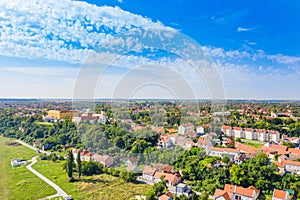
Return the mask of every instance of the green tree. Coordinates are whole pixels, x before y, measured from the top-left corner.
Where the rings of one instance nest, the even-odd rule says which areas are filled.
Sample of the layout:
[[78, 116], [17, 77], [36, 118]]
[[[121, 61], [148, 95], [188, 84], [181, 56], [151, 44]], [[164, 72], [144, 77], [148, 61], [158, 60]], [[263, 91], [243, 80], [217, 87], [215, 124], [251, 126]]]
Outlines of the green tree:
[[199, 200], [208, 200], [209, 196], [207, 192], [201, 192], [203, 193], [199, 196]]
[[224, 156], [222, 160], [223, 163], [228, 164], [230, 163], [230, 158], [228, 156]]
[[79, 179], [80, 179], [82, 171], [81, 156], [80, 151], [78, 151], [77, 156], [77, 161], [76, 159], [77, 163], [77, 167], [78, 175]]
[[152, 190], [148, 190], [150, 191], [146, 191], [145, 196], [146, 196], [146, 200], [156, 200], [155, 196], [155, 192]]
[[67, 165], [67, 171], [70, 183], [73, 179], [73, 173], [74, 163], [74, 159], [72, 151], [69, 151], [68, 154], [67, 161], [66, 159]]
[[82, 164], [82, 174], [88, 176], [94, 175], [102, 173], [103, 169], [102, 171], [102, 165], [99, 164], [99, 163], [92, 161], [87, 161], [89, 162], [83, 161]]

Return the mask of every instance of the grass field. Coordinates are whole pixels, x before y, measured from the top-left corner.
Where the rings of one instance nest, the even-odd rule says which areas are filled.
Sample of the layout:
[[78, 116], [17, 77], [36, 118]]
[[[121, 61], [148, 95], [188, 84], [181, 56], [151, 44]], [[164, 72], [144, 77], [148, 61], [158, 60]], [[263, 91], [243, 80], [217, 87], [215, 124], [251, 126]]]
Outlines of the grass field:
[[262, 146], [263, 146], [263, 143], [259, 141], [255, 141], [243, 140], [242, 138], [242, 143], [247, 145], [250, 146], [251, 146], [258, 149]]
[[[83, 177], [81, 181], [70, 183], [66, 180], [68, 180], [66, 172], [62, 169], [62, 165], [64, 161], [58, 161], [56, 162], [40, 160], [32, 167], [34, 168], [48, 178], [58, 185], [70, 195], [75, 199], [94, 199], [111, 200], [109, 199], [127, 200], [132, 198], [136, 195], [144, 194], [147, 190], [151, 189], [151, 185], [141, 184], [126, 183], [120, 179], [106, 174], [102, 174], [97, 176]], [[75, 173], [75, 177], [77, 178]]]
[[0, 200], [13, 199], [37, 199], [51, 195], [56, 193], [55, 190], [28, 170], [25, 166], [23, 166], [12, 168], [10, 162], [12, 159], [17, 158], [27, 160], [31, 159], [32, 157], [36, 155], [35, 151], [29, 149], [21, 145], [18, 146], [6, 144], [11, 140], [6, 138], [0, 137]]

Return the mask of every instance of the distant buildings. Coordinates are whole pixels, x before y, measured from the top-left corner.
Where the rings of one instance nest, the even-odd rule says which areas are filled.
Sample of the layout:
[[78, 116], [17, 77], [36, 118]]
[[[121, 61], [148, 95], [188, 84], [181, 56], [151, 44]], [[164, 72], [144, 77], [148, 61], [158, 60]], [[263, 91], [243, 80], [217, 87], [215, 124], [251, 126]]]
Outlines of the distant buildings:
[[278, 131], [270, 130], [255, 129], [249, 128], [234, 127], [228, 126], [223, 126], [222, 125], [221, 130], [227, 137], [239, 138], [251, 140], [258, 140], [263, 142], [267, 142], [272, 141], [276, 143], [278, 143], [280, 139], [280, 134]]
[[72, 151], [75, 162], [77, 157], [78, 151], [80, 151], [81, 161], [93, 161], [97, 162], [101, 164], [105, 167], [109, 167], [113, 165], [114, 164], [114, 160], [111, 156], [105, 155], [94, 154], [90, 152], [82, 150], [72, 149]]
[[79, 112], [78, 111], [70, 110], [49, 110], [48, 113], [48, 117], [52, 117], [56, 119], [62, 119], [67, 117], [74, 118], [72, 117], [77, 117], [79, 116]]
[[[161, 168], [161, 166], [157, 168], [149, 166], [145, 166], [143, 171], [142, 174], [142, 179], [147, 181], [150, 182], [155, 183], [160, 182], [163, 177], [167, 184], [167, 186], [175, 186], [180, 182], [182, 178], [180, 174], [174, 171], [174, 172], [169, 170], [170, 167], [173, 168], [171, 167], [166, 166], [163, 168]], [[163, 170], [165, 169], [169, 169], [167, 171]]]
[[96, 122], [103, 124], [106, 124], [107, 116], [106, 117], [103, 111], [101, 111], [101, 114], [97, 114], [93, 112], [89, 111], [88, 111], [84, 113], [80, 116], [73, 117], [72, 120], [74, 123], [78, 124], [82, 122], [85, 123], [89, 123], [94, 124], [92, 123]]

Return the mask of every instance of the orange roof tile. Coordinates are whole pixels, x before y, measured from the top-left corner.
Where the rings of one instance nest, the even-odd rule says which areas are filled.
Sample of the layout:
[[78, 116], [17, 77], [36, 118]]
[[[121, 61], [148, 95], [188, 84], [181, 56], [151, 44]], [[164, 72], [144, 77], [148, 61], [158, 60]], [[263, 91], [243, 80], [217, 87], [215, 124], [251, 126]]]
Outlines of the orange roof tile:
[[273, 196], [274, 198], [281, 199], [286, 199], [286, 196], [289, 194], [287, 192], [282, 190], [274, 189]]
[[300, 149], [293, 148], [289, 148], [288, 151], [289, 153], [300, 154]]
[[249, 197], [253, 197], [254, 196], [254, 192], [257, 193], [260, 191], [258, 190], [253, 186], [251, 186], [247, 188], [245, 188], [234, 185], [225, 184], [224, 190], [229, 192], [238, 194]]

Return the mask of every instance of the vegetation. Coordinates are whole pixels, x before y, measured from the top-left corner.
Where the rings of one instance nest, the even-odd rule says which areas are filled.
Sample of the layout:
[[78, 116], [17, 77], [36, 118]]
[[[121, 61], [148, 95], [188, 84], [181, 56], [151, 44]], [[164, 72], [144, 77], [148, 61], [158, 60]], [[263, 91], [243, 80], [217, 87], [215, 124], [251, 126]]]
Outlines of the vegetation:
[[25, 165], [17, 167], [11, 167], [10, 161], [15, 158], [18, 158], [24, 160], [29, 160], [37, 154], [33, 151], [6, 138], [0, 137], [0, 181], [0, 199], [20, 199], [21, 196], [23, 200], [24, 199], [39, 199], [56, 193], [56, 191], [50, 186], [27, 169]]
[[66, 170], [69, 178], [69, 181], [72, 182], [73, 180], [73, 169], [75, 165], [74, 162], [74, 158], [71, 150], [70, 152], [69, 150], [68, 154], [67, 161], [66, 159], [67, 166]]
[[[63, 169], [64, 161], [59, 161], [53, 162], [51, 161], [41, 160], [32, 167], [44, 175], [59, 186], [75, 199], [114, 199], [127, 200], [132, 198], [136, 195], [144, 195], [146, 191], [151, 189], [150, 185], [143, 184], [139, 184], [128, 182], [128, 183], [121, 179], [108, 174], [101, 174], [90, 176], [82, 176], [81, 179], [74, 182], [68, 182], [68, 177]], [[82, 162], [82, 169], [84, 169], [85, 162]], [[74, 172], [74, 175], [77, 175], [76, 172]]]
[[[276, 172], [276, 166], [270, 165], [268, 159], [265, 154], [261, 153], [255, 158], [252, 158], [239, 165], [234, 164], [229, 168], [226, 166], [219, 168], [214, 167], [214, 163], [218, 162], [221, 159], [217, 157], [204, 157], [202, 160], [199, 156], [203, 150], [198, 148], [194, 148], [185, 152], [182, 157], [175, 162], [174, 165], [177, 169], [182, 170], [183, 178], [191, 181], [190, 185], [197, 191], [206, 191], [210, 194], [213, 194], [216, 188], [223, 188], [226, 183], [246, 187], [253, 185], [267, 195], [272, 194], [274, 188], [280, 189], [293, 188], [296, 192], [300, 192], [298, 186], [300, 181], [300, 177], [296, 175], [288, 174], [281, 176]], [[228, 159], [224, 156], [223, 161]]]
[[77, 169], [79, 179], [80, 179], [82, 172], [81, 158], [80, 151], [78, 151], [76, 159]]

